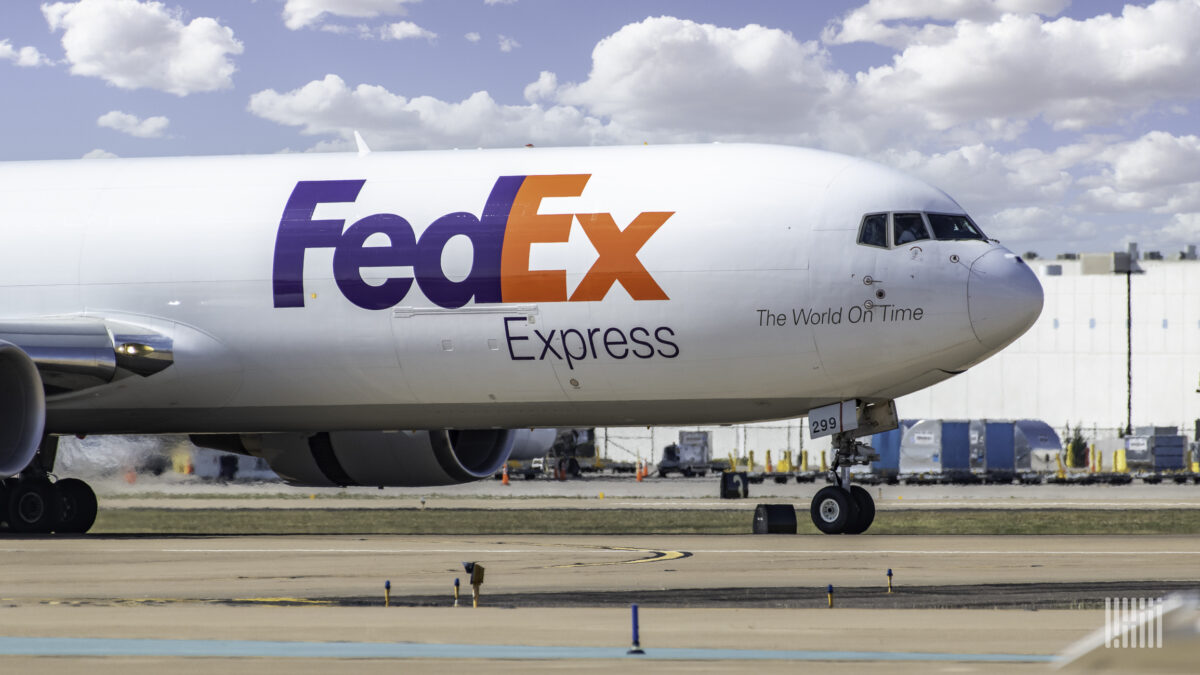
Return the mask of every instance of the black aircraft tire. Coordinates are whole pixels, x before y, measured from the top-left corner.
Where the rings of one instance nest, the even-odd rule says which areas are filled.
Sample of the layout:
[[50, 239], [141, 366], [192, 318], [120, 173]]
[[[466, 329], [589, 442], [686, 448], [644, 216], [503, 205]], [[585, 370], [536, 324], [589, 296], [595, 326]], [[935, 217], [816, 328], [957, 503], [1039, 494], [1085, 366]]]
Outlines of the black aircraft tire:
[[90, 486], [84, 481], [72, 478], [67, 478], [58, 481], [55, 485], [59, 494], [61, 506], [60, 522], [56, 530], [61, 533], [74, 533], [79, 534], [87, 532], [94, 523], [97, 515], [98, 507], [96, 495]]
[[875, 503], [867, 490], [857, 485], [853, 485], [850, 490], [850, 494], [856, 506], [857, 516], [850, 526], [846, 530], [846, 534], [860, 534], [866, 531], [872, 523], [875, 516]]
[[847, 531], [848, 526], [857, 519], [857, 507], [850, 494], [840, 487], [836, 486], [827, 486], [818, 491], [812, 500], [810, 511], [811, 520], [820, 531], [826, 534], [841, 534]]
[[7, 511], [6, 517], [10, 531], [22, 533], [49, 533], [58, 525], [61, 506], [57, 490], [48, 480], [20, 480], [8, 488]]

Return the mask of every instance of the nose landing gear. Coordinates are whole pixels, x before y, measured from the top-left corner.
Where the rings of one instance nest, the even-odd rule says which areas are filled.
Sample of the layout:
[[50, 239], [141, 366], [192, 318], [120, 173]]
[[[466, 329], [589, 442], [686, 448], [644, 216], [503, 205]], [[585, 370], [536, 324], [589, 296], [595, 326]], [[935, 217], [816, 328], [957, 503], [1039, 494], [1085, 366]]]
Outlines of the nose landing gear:
[[835, 453], [830, 472], [836, 484], [821, 489], [814, 495], [810, 509], [811, 520], [821, 532], [828, 534], [860, 534], [869, 528], [875, 518], [875, 504], [869, 493], [859, 485], [850, 485], [850, 467], [854, 464], [867, 464], [879, 458], [868, 445], [856, 441], [853, 432], [840, 432], [833, 435]]

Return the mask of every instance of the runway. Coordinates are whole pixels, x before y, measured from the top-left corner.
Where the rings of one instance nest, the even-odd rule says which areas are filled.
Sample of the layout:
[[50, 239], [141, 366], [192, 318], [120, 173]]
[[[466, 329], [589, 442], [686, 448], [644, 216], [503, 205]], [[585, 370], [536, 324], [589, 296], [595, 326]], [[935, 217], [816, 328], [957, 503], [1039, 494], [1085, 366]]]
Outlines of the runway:
[[424, 536], [85, 537], [72, 539], [38, 538], [0, 540], [0, 568], [5, 571], [0, 598], [8, 602], [56, 600], [98, 602], [146, 599], [226, 599], [259, 597], [328, 598], [381, 596], [385, 579], [391, 581], [393, 596], [447, 596], [456, 577], [463, 577], [461, 561], [477, 561], [487, 566], [486, 594], [671, 589], [866, 586], [886, 586], [886, 569], [893, 569], [896, 586], [929, 586], [1015, 583], [1197, 581], [1200, 576], [1200, 538], [1167, 536], [1112, 537], [896, 536], [514, 536]]
[[[167, 667], [185, 673], [200, 661], [226, 670], [283, 663], [301, 673], [340, 658], [433, 671], [468, 665], [501, 673], [515, 664], [552, 669], [568, 662], [608, 667], [630, 643], [628, 601], [641, 604], [643, 645], [664, 650], [646, 667], [667, 672], [727, 667], [729, 661], [762, 660], [761, 669], [781, 671], [796, 659], [819, 660], [837, 672], [927, 672], [952, 665], [956, 672], [1037, 672], [1066, 645], [1103, 625], [1103, 596], [1158, 595], [1164, 583], [1180, 589], [1200, 584], [1200, 538], [1196, 537], [748, 536], [481, 536], [105, 537], [0, 539], [0, 638], [43, 638], [43, 650], [0, 639], [0, 659], [36, 673], [77, 661], [100, 673]], [[487, 567], [480, 608], [452, 607], [452, 581], [465, 578], [460, 562], [473, 560]], [[1024, 607], [1020, 609], [904, 609], [919, 606]], [[893, 569], [895, 594], [886, 594], [886, 569]], [[384, 609], [383, 582], [391, 581], [390, 608]], [[835, 609], [828, 609], [825, 588], [835, 587]], [[526, 646], [529, 652], [496, 650], [497, 645]], [[912, 604], [924, 596], [935, 596], [934, 605]], [[230, 653], [234, 641], [249, 653]]]
[[[595, 476], [571, 481], [513, 479], [509, 486], [493, 479], [442, 488], [354, 488], [331, 490], [298, 488], [279, 484], [222, 484], [209, 481], [184, 481], [167, 476], [143, 478], [132, 484], [116, 479], [93, 480], [103, 509], [146, 507], [181, 509], [210, 508], [289, 508], [293, 509], [372, 508], [416, 508], [423, 499], [429, 508], [572, 509], [644, 509], [753, 510], [757, 502], [778, 500], [805, 506], [825, 483], [776, 483], [772, 480], [750, 486], [750, 499], [739, 500], [719, 499], [718, 478], [648, 478], [640, 483], [628, 477]], [[1200, 509], [1200, 485], [1178, 485], [1170, 482], [1161, 484], [1101, 485], [893, 485], [867, 486], [879, 510], [942, 509]]]

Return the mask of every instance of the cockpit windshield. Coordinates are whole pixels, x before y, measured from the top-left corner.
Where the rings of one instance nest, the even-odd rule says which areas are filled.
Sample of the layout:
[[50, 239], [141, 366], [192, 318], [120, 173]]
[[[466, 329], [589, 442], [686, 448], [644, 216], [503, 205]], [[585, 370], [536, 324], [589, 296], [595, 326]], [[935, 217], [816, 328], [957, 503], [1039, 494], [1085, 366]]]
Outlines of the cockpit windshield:
[[953, 240], [974, 239], [985, 240], [986, 238], [970, 219], [964, 215], [952, 215], [928, 213], [928, 218], [936, 239], [941, 240]]
[[920, 213], [895, 213], [893, 218], [894, 245], [899, 246], [916, 241], [930, 238]]
[[860, 244], [887, 248], [888, 244], [887, 230], [888, 214], [872, 214], [864, 217], [860, 230], [858, 242]]
[[988, 240], [968, 216], [964, 215], [912, 212], [907, 212], [866, 214], [861, 222], [857, 240], [859, 244], [884, 248], [895, 248], [922, 240], [934, 239], [944, 241], [967, 240]]

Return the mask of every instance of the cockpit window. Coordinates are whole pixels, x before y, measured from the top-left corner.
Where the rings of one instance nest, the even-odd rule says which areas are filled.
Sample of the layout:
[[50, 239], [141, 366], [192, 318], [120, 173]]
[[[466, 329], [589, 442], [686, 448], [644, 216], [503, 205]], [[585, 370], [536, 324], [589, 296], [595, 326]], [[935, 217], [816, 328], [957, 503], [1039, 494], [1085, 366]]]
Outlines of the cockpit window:
[[887, 246], [887, 214], [872, 214], [864, 216], [860, 229], [858, 243], [861, 244], [886, 248]]
[[928, 213], [927, 215], [936, 240], [955, 240], [974, 239], [985, 240], [986, 238], [973, 222], [966, 215], [953, 215]]
[[895, 213], [893, 219], [894, 243], [898, 246], [910, 243], [914, 241], [929, 239], [929, 235], [925, 227], [921, 214], [917, 213]]

